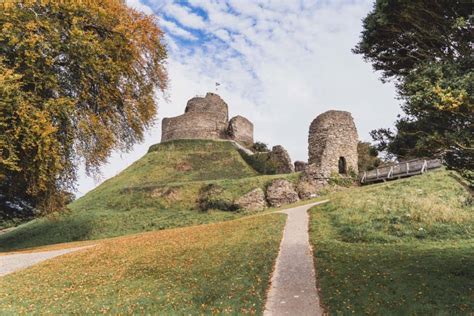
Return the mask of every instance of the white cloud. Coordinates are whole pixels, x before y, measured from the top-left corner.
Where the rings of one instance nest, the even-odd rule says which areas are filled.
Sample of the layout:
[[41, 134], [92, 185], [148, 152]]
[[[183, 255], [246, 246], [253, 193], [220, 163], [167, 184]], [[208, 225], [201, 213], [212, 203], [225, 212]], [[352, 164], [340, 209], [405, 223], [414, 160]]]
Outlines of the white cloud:
[[198, 15], [192, 12], [187, 8], [174, 3], [169, 3], [162, 8], [166, 14], [172, 16], [182, 24], [188, 27], [198, 29], [206, 27], [206, 24], [202, 18]]
[[159, 24], [165, 28], [166, 30], [164, 31], [168, 31], [174, 35], [185, 39], [192, 40], [197, 40], [196, 36], [195, 36], [190, 32], [180, 27], [171, 21], [166, 20], [164, 18], [160, 19]]
[[126, 0], [126, 4], [130, 7], [136, 9], [134, 10], [140, 11], [146, 14], [152, 14], [154, 13], [152, 9], [148, 6], [144, 4], [138, 0]]
[[[253, 121], [255, 126], [255, 138], [273, 145], [280, 144], [288, 149], [293, 160], [307, 160], [307, 134], [310, 123], [319, 114], [330, 109], [346, 110], [352, 112], [361, 139], [370, 140], [369, 131], [376, 128], [391, 126], [400, 110], [395, 98], [395, 88], [391, 85], [381, 83], [369, 64], [364, 63], [360, 56], [352, 54], [351, 49], [357, 43], [361, 29], [361, 20], [372, 8], [372, 0], [303, 0], [299, 1], [275, 0], [218, 0], [189, 0], [190, 5], [206, 12], [206, 19], [177, 3], [167, 0], [159, 4], [153, 3], [153, 9], [160, 15], [174, 18], [180, 24], [162, 24], [171, 34], [185, 38], [191, 34], [187, 29], [206, 34], [205, 40], [199, 39], [190, 46], [181, 44], [168, 37], [169, 57], [170, 103], [159, 100], [159, 119], [183, 113], [186, 102], [191, 97], [213, 91], [215, 82], [222, 83], [218, 92], [229, 105], [231, 115], [241, 114]], [[104, 170], [104, 177], [110, 177], [146, 153], [148, 146], [160, 141], [160, 124], [150, 134], [144, 143], [136, 146], [133, 152], [122, 156], [114, 155]], [[81, 179], [81, 189], [82, 194], [94, 185]]]

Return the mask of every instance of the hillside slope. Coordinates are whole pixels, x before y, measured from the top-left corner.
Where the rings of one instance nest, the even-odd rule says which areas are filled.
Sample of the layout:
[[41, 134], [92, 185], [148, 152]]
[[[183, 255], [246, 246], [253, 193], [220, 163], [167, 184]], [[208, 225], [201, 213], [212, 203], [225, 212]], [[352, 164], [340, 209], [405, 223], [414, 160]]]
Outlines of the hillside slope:
[[444, 170], [438, 170], [423, 175], [379, 185], [358, 188], [331, 196], [331, 202], [311, 211], [311, 241], [314, 247], [315, 264], [322, 293], [322, 300], [331, 314], [422, 315], [434, 315], [472, 314], [474, 310], [474, 208], [472, 195], [452, 177], [452, 173]]
[[237, 150], [230, 142], [201, 140], [179, 140], [152, 146], [147, 154], [116, 176], [106, 181], [96, 188], [70, 205], [68, 212], [34, 220], [0, 236], [0, 251], [64, 242], [104, 238], [146, 231], [195, 225], [238, 218], [246, 214], [219, 210], [199, 211], [197, 205], [200, 189], [211, 183], [219, 185], [223, 190], [223, 195], [231, 200], [239, 197], [256, 187], [265, 187], [268, 182], [277, 177], [284, 177], [294, 181], [299, 174], [267, 176], [260, 175], [245, 162]]

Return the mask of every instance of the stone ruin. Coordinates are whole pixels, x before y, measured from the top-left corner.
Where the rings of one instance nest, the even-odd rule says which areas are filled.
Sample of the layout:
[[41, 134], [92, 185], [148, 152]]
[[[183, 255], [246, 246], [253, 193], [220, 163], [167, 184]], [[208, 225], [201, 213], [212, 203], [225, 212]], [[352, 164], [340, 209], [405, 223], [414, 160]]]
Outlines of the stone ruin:
[[273, 147], [271, 152], [269, 152], [269, 160], [271, 164], [275, 167], [276, 171], [276, 173], [280, 174], [284, 174], [293, 173], [294, 171], [294, 167], [292, 163], [291, 159], [287, 151], [284, 147], [280, 145], [277, 145]]
[[253, 124], [247, 118], [240, 116], [236, 116], [229, 121], [228, 116], [228, 106], [219, 95], [212, 93], [207, 93], [205, 97], [195, 97], [189, 100], [185, 109], [185, 113], [179, 116], [170, 118], [164, 118], [162, 122], [162, 136], [161, 141], [163, 142], [180, 139], [214, 139], [233, 140], [242, 144], [249, 146], [253, 144]]
[[294, 164], [294, 168], [295, 172], [299, 172], [303, 171], [306, 167], [307, 166], [307, 162], [301, 161], [295, 161]]
[[[260, 210], [266, 207], [266, 202], [273, 206], [294, 202], [300, 199], [308, 199], [316, 196], [317, 192], [327, 184], [327, 180], [335, 173], [348, 177], [352, 172], [357, 173], [358, 169], [358, 155], [357, 151], [358, 137], [357, 130], [350, 112], [330, 110], [317, 116], [310, 125], [308, 141], [308, 147], [309, 157], [308, 162], [297, 161], [293, 165], [287, 151], [281, 146], [275, 146], [267, 154], [269, 159], [277, 168], [278, 173], [302, 172], [299, 181], [294, 185], [283, 179], [274, 180], [264, 193], [258, 187], [235, 202], [242, 208], [256, 210]], [[238, 115], [228, 120], [228, 106], [219, 95], [212, 93], [207, 93], [205, 97], [195, 97], [189, 100], [185, 109], [185, 113], [179, 116], [170, 118], [164, 118], [162, 124], [162, 142], [180, 139], [196, 139], [233, 140], [245, 146], [250, 146], [254, 143], [253, 134], [253, 123], [244, 117]]]
[[308, 146], [309, 155], [308, 166], [315, 165], [311, 168], [313, 177], [329, 178], [333, 172], [343, 175], [348, 175], [352, 172], [357, 173], [358, 169], [358, 155], [357, 151], [358, 137], [357, 130], [350, 112], [332, 110], [321, 114], [313, 120], [310, 126], [308, 139], [309, 147]]

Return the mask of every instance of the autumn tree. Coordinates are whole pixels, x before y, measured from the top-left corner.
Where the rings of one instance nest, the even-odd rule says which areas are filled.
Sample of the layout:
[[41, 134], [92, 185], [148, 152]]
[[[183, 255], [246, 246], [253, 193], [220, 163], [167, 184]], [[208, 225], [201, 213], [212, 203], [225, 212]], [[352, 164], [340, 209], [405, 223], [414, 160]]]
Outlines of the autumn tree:
[[474, 178], [474, 116], [473, 93], [474, 74], [472, 70], [474, 65], [474, 58], [472, 52], [473, 36], [472, 4], [467, 0], [376, 0], [373, 11], [364, 19], [361, 40], [353, 51], [363, 55], [366, 61], [372, 63], [374, 69], [381, 72], [383, 81], [391, 80], [395, 82], [405, 115], [399, 118], [395, 124], [396, 130], [380, 129], [372, 132], [372, 136], [378, 144], [378, 148], [397, 158], [402, 159], [424, 156], [441, 156], [448, 167], [459, 171], [472, 182]]
[[163, 34], [153, 16], [148, 16], [129, 8], [117, 0], [93, 0], [89, 1], [46, 1], [11, 2], [0, 11], [0, 201], [3, 212], [19, 209], [18, 204], [45, 212], [62, 208], [68, 192], [74, 188], [78, 165], [83, 163], [88, 174], [95, 174], [113, 150], [130, 150], [135, 143], [143, 139], [144, 131], [153, 124], [157, 111], [154, 96], [155, 89], [166, 90], [167, 78], [165, 66], [166, 51], [163, 41]]

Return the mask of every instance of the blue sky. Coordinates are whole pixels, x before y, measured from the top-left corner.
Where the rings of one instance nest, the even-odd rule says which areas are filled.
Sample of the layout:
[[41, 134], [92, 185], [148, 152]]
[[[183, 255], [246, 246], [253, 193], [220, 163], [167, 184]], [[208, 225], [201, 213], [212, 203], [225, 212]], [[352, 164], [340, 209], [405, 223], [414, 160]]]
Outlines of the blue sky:
[[182, 114], [187, 100], [196, 95], [204, 95], [207, 91], [215, 92], [215, 83], [220, 82], [218, 92], [228, 104], [231, 116], [239, 114], [248, 117], [255, 124], [255, 139], [273, 145], [280, 144], [287, 148], [293, 160], [307, 160], [307, 135], [310, 123], [318, 114], [331, 109], [351, 111], [361, 140], [370, 140], [369, 133], [374, 128], [391, 127], [400, 109], [393, 85], [380, 83], [379, 76], [360, 56], [352, 54], [351, 50], [357, 42], [362, 28], [361, 20], [372, 8], [373, 0], [192, 0], [184, 1], [162, 0], [127, 0], [128, 5], [143, 12], [156, 15], [163, 30], [169, 53], [167, 68], [171, 82], [166, 96], [157, 94], [158, 117], [155, 127], [150, 130], [145, 141], [136, 145], [131, 153], [115, 153], [102, 169], [102, 178], [90, 179], [81, 174], [78, 195], [82, 195], [105, 179], [116, 174], [145, 154], [149, 146], [160, 141], [161, 118]]

